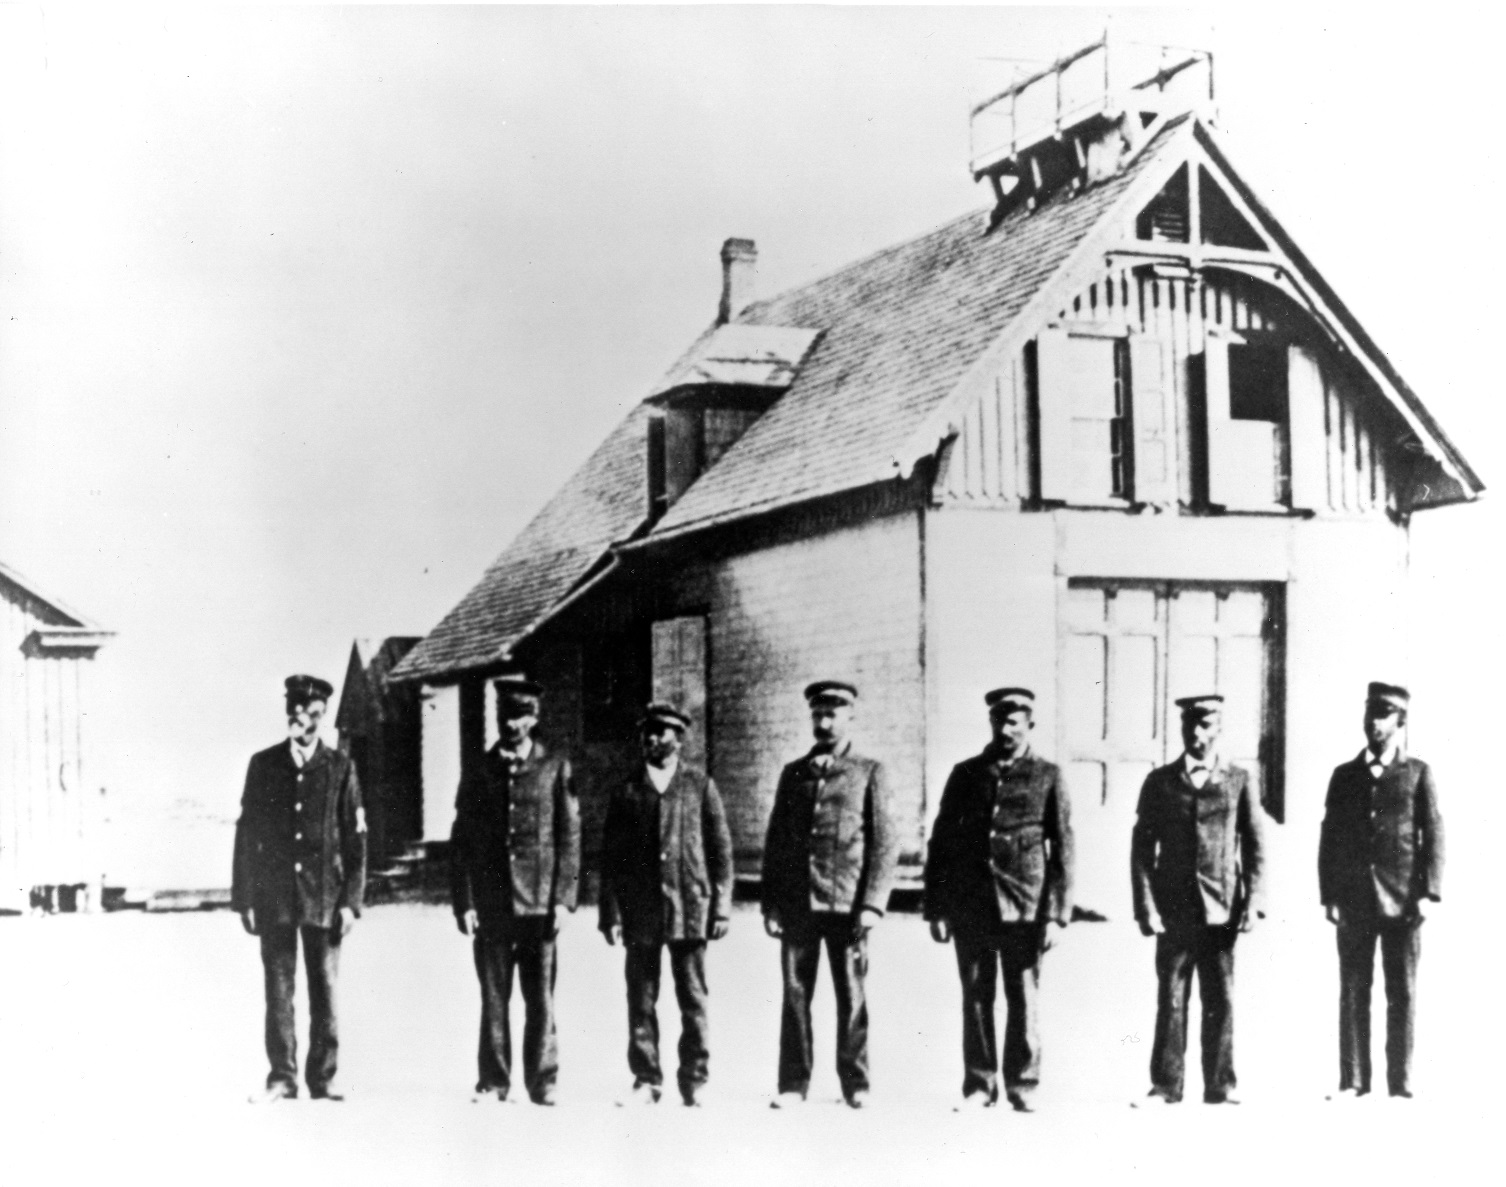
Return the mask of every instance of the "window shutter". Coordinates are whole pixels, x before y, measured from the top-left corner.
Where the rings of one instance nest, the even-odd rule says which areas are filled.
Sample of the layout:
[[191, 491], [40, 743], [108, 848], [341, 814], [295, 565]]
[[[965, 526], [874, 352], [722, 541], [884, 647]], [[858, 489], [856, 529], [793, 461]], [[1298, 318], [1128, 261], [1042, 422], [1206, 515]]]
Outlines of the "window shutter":
[[688, 762], [705, 767], [707, 760], [706, 703], [707, 695], [707, 619], [703, 616], [688, 616], [653, 622], [651, 630], [651, 693], [653, 700], [672, 703], [691, 718], [682, 753]]
[[1321, 510], [1327, 503], [1327, 453], [1324, 380], [1316, 353], [1306, 346], [1292, 344], [1288, 351], [1288, 408], [1292, 506], [1298, 509]]
[[[1259, 428], [1232, 418], [1229, 413], [1229, 340], [1209, 331], [1203, 351], [1203, 394], [1208, 422], [1208, 503], [1230, 509], [1271, 508], [1271, 497], [1258, 482], [1251, 482], [1251, 467], [1258, 473], [1262, 464], [1270, 474], [1270, 466], [1266, 458], [1249, 458], [1248, 451]], [[1244, 430], [1255, 428], [1253, 434]]]
[[1041, 332], [1037, 341], [1037, 394], [1040, 485], [1039, 498], [1066, 501], [1071, 497], [1074, 480], [1071, 413], [1072, 409], [1071, 384], [1073, 380], [1070, 354], [1072, 345], [1069, 336], [1062, 330], [1048, 329]]
[[1169, 389], [1168, 354], [1165, 343], [1150, 335], [1134, 335], [1129, 339], [1130, 371], [1134, 441], [1133, 468], [1133, 497], [1136, 502], [1152, 504], [1170, 504], [1176, 501], [1173, 461], [1172, 434], [1167, 414]]

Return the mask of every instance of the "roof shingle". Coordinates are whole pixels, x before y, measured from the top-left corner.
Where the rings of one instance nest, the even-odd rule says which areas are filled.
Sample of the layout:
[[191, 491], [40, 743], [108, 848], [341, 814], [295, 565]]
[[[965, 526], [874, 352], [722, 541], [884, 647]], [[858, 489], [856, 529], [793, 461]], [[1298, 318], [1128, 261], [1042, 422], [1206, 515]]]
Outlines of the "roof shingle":
[[[670, 509], [651, 534], [681, 531], [893, 478], [893, 458], [1157, 154], [1154, 142], [1131, 167], [1107, 182], [1077, 194], [1061, 194], [1032, 212], [1016, 211], [989, 233], [987, 210], [968, 214], [910, 242], [877, 253], [823, 279], [746, 308], [732, 325], [805, 328], [822, 333], [787, 392]], [[503, 662], [511, 648], [540, 624], [610, 550], [642, 527], [646, 514], [645, 424], [650, 413], [646, 403], [634, 410], [488, 569], [478, 583], [394, 671], [393, 679], [433, 678]], [[717, 332], [713, 329], [692, 345], [655, 392], [696, 364]]]

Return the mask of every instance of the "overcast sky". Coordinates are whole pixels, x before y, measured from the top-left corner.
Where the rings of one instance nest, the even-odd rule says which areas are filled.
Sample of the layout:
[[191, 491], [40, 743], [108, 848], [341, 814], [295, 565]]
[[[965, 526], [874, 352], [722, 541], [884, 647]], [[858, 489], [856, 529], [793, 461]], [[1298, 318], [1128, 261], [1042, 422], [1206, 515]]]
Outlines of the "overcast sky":
[[[426, 633], [715, 312], [723, 238], [756, 238], [762, 294], [800, 283], [985, 203], [966, 171], [968, 101], [1013, 68], [998, 58], [1050, 58], [1098, 35], [1104, 10], [836, 8], [305, 8], [73, 13], [16, 6], [0, 16], [0, 559], [119, 633], [98, 661], [88, 726], [89, 780], [140, 806], [188, 798], [233, 815], [246, 755], [282, 735], [281, 677], [304, 669], [339, 680], [354, 636]], [[1214, 46], [1222, 123], [1234, 160], [1491, 483], [1501, 472], [1498, 68], [1483, 27], [1426, 20], [1416, 5], [1398, 17], [1119, 10], [1120, 34]], [[1483, 688], [1480, 646], [1500, 638], [1487, 566], [1501, 549], [1501, 518], [1490, 505], [1418, 517], [1417, 680]]]

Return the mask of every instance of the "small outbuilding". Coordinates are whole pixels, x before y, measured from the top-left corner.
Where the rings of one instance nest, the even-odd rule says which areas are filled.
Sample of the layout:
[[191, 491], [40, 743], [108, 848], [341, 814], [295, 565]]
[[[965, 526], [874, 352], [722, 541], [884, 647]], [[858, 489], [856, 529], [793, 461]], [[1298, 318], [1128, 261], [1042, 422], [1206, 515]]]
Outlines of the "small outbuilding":
[[388, 684], [387, 675], [419, 641], [416, 637], [389, 637], [381, 640], [357, 639], [353, 643], [335, 717], [340, 749], [353, 759], [362, 788], [368, 831], [368, 849], [373, 868], [379, 868], [385, 859], [402, 853], [423, 838], [422, 730], [420, 689], [411, 684]]
[[89, 782], [85, 760], [87, 673], [98, 650], [113, 634], [0, 563], [0, 910], [86, 910], [97, 906], [104, 874], [98, 833], [103, 821], [102, 790]]
[[1077, 823], [1081, 906], [1109, 918], [1129, 913], [1128, 838], [1141, 779], [1180, 751], [1174, 699], [1215, 690], [1227, 698], [1225, 752], [1256, 776], [1278, 856], [1309, 875], [1328, 770], [1359, 747], [1358, 711], [1368, 679], [1406, 680], [1408, 527], [1414, 514], [1479, 496], [1483, 483], [1425, 406], [1237, 170], [1207, 109], [1212, 63], [1203, 53], [1159, 54], [1143, 63], [1103, 41], [998, 94], [975, 112], [975, 176], [990, 183], [990, 206], [777, 297], [753, 299], [754, 244], [734, 238], [722, 247], [723, 296], [716, 320], [391, 676], [458, 688], [461, 763], [481, 752], [487, 675], [520, 666], [547, 685], [543, 731], [578, 756], [589, 826], [599, 818], [607, 774], [632, 755], [634, 715], [650, 696], [678, 701], [694, 718], [693, 742], [726, 796], [741, 872], [755, 875], [779, 767], [810, 745], [802, 684], [826, 676], [858, 684], [861, 747], [888, 763], [903, 820], [903, 860], [916, 871], [947, 770], [987, 740], [983, 691], [1008, 682], [1037, 691], [1036, 748], [1066, 768]]

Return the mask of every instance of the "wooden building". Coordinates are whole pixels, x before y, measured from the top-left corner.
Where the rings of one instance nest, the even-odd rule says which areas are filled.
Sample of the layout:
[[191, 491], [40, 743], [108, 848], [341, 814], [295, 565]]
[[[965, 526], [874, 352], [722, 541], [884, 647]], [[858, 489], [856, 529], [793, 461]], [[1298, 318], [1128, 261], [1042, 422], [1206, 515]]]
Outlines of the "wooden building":
[[549, 686], [543, 729], [579, 756], [593, 824], [604, 774], [630, 754], [634, 714], [649, 695], [675, 697], [696, 717], [695, 738], [728, 801], [741, 870], [755, 872], [778, 769], [809, 745], [801, 685], [817, 677], [851, 678], [860, 688], [861, 747], [889, 763], [905, 823], [904, 861], [915, 870], [947, 770], [987, 741], [982, 692], [1008, 682], [1038, 691], [1036, 748], [1066, 767], [1078, 826], [1082, 905], [1112, 918], [1128, 913], [1128, 832], [1141, 779], [1181, 750], [1173, 699], [1214, 689], [1227, 696], [1226, 752], [1257, 775], [1277, 852], [1296, 872], [1287, 884], [1305, 900], [1327, 772], [1359, 747], [1358, 714], [1366, 680], [1407, 678], [1403, 598], [1412, 514], [1479, 495], [1482, 483], [1413, 392], [1235, 169], [1201, 98], [1212, 91], [1206, 55], [1138, 62], [1103, 42], [1009, 89], [975, 111], [975, 175], [992, 188], [992, 205], [773, 299], [752, 300], [753, 244], [727, 241], [719, 317], [395, 672], [393, 678], [458, 685], [461, 761], [483, 744], [485, 676], [520, 666]]
[[420, 690], [411, 684], [389, 684], [386, 677], [419, 640], [413, 637], [391, 637], [380, 640], [356, 639], [352, 646], [335, 718], [340, 749], [352, 757], [361, 783], [368, 830], [368, 850], [373, 869], [423, 838], [422, 726]]
[[84, 745], [86, 684], [89, 663], [112, 634], [0, 563], [0, 910], [83, 909], [96, 905], [103, 874], [97, 833], [102, 820], [101, 790], [88, 782]]

